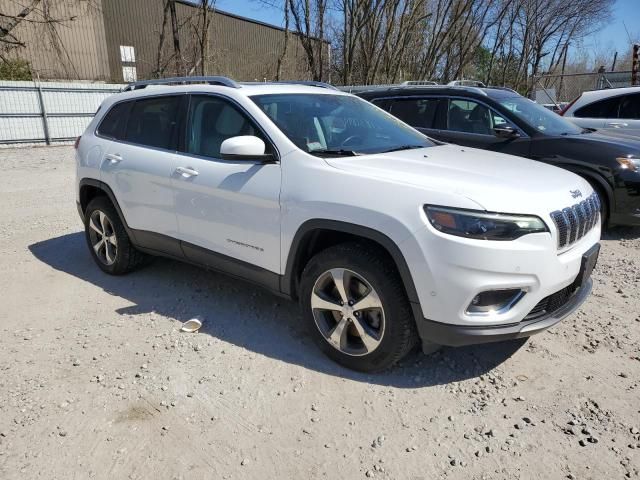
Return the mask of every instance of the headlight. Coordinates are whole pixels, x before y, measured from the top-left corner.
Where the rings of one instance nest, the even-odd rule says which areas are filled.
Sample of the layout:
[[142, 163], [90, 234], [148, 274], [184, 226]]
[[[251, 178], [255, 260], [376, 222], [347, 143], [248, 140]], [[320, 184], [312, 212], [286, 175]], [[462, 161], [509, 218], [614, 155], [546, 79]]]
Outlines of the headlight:
[[632, 155], [627, 155], [629, 156], [615, 158], [620, 165], [622, 169], [629, 170], [635, 172], [640, 170], [640, 157]]
[[513, 240], [528, 234], [548, 231], [546, 224], [538, 217], [532, 216], [491, 213], [480, 211], [459, 209], [425, 205], [424, 210], [431, 224], [440, 232], [467, 238], [502, 241], [507, 240]]

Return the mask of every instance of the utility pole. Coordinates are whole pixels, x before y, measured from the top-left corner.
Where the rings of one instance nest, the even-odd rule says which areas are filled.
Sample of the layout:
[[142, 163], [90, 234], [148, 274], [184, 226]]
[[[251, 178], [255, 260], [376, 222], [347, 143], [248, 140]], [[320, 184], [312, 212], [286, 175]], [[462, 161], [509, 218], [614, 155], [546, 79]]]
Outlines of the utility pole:
[[632, 86], [640, 85], [639, 71], [640, 69], [640, 44], [636, 44], [633, 46], [632, 63], [632, 77], [631, 82]]

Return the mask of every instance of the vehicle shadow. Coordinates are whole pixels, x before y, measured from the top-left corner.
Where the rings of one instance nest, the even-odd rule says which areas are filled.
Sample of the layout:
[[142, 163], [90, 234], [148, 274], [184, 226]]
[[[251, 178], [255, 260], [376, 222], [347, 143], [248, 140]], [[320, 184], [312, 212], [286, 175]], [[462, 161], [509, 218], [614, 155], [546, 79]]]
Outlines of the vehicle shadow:
[[253, 352], [324, 373], [357, 381], [402, 388], [417, 388], [450, 383], [480, 376], [488, 372], [509, 358], [523, 345], [524, 340], [452, 349], [448, 347], [428, 357], [416, 350], [399, 365], [388, 371], [375, 374], [364, 374], [345, 369], [326, 358], [314, 345], [306, 330], [296, 303], [278, 297], [251, 284], [176, 261], [158, 259], [149, 266], [126, 276], [115, 277], [103, 273], [94, 263], [88, 251], [82, 231], [50, 239], [30, 245], [29, 249], [36, 258], [55, 269], [90, 283], [110, 294], [120, 297], [132, 303], [130, 307], [118, 309], [115, 313], [122, 315], [134, 315], [154, 312], [183, 322], [196, 316], [203, 317], [203, 326], [199, 332], [244, 348]]
[[609, 227], [604, 233], [603, 231], [601, 238], [604, 240], [634, 240], [640, 238], [640, 227], [622, 226]]

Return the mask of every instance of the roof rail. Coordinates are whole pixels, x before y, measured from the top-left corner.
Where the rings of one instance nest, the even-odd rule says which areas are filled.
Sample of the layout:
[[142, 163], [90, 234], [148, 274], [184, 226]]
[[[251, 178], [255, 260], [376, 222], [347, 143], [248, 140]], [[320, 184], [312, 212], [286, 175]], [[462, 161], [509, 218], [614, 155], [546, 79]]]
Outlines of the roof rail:
[[190, 76], [186, 77], [174, 77], [159, 79], [147, 80], [129, 83], [122, 91], [130, 91], [144, 88], [150, 85], [166, 85], [179, 84], [202, 83], [207, 83], [211, 85], [215, 85], [224, 86], [232, 88], [240, 88], [240, 85], [230, 78], [222, 76]]
[[386, 89], [392, 86], [391, 84], [374, 84], [370, 85], [350, 85], [335, 87], [337, 89], [349, 93], [360, 92], [378, 89]]
[[490, 85], [486, 87], [486, 88], [502, 90], [507, 91], [514, 93], [518, 93], [518, 92], [511, 88], [503, 86], [494, 86]]
[[428, 80], [409, 80], [401, 83], [401, 85], [410, 86], [429, 86], [438, 85], [437, 82]]
[[482, 82], [477, 80], [467, 79], [463, 79], [459, 80], [453, 80], [446, 84], [449, 86], [459, 86], [474, 87], [478, 87], [482, 88], [487, 86]]
[[338, 89], [346, 92], [358, 94], [361, 93], [379, 90], [415, 90], [446, 89], [446, 88], [458, 90], [462, 90], [476, 93], [484, 96], [488, 96], [487, 92], [481, 87], [454, 85], [446, 84], [448, 85], [430, 84], [423, 85], [413, 84], [404, 84], [372, 85], [361, 85], [337, 87]]
[[274, 81], [262, 82], [260, 83], [275, 84], [281, 84], [302, 85], [311, 86], [336, 90], [339, 90], [334, 86], [325, 82], [315, 81], [299, 81], [294, 80], [290, 81]]
[[359, 93], [367, 91], [388, 89], [395, 88], [402, 88], [413, 87], [418, 88], [423, 87], [440, 86], [436, 83], [438, 82], [425, 80], [426, 81], [405, 81], [401, 83], [389, 84], [354, 85], [335, 87], [339, 90], [351, 93]]

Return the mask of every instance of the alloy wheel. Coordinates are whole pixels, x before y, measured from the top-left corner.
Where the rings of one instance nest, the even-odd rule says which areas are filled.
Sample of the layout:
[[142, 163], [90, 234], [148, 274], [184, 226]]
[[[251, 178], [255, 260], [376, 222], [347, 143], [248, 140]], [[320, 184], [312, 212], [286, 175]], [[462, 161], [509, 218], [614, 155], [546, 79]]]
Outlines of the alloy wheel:
[[373, 352], [381, 343], [385, 328], [385, 317], [382, 302], [378, 294], [371, 284], [361, 275], [351, 270], [340, 268], [334, 268], [320, 275], [314, 285], [311, 295], [311, 307], [316, 325], [327, 342], [342, 353], [353, 356], [361, 356]]
[[89, 219], [89, 234], [92, 248], [100, 261], [104, 264], [109, 266], [115, 263], [117, 255], [117, 240], [112, 222], [106, 214], [100, 210], [94, 210]]

